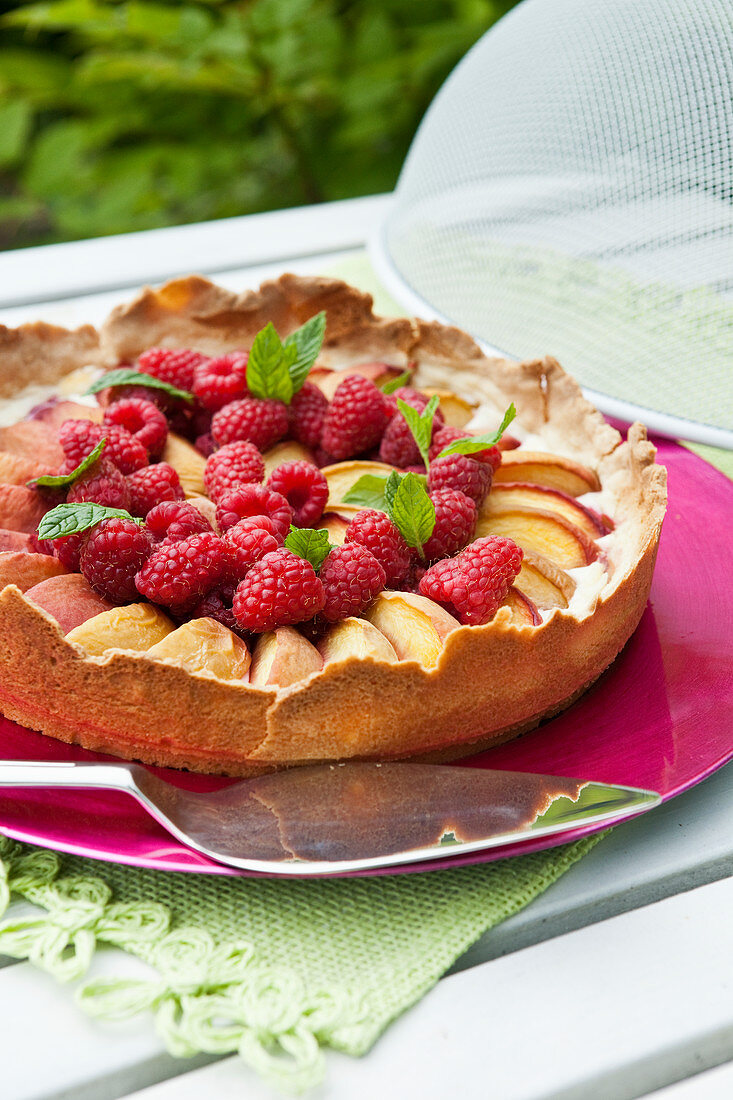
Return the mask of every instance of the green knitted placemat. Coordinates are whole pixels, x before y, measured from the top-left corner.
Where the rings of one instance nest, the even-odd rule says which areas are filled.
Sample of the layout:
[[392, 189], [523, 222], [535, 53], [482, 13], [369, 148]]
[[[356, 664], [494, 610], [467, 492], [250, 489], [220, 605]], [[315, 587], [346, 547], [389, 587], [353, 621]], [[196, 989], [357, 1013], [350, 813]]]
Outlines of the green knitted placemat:
[[[484, 865], [413, 874], [322, 881], [246, 879], [128, 868], [31, 848], [0, 836], [0, 916], [15, 894], [39, 907], [37, 912], [6, 918], [0, 925], [0, 953], [30, 961], [63, 982], [77, 982], [76, 999], [85, 1011], [98, 1018], [121, 1019], [149, 1011], [168, 1050], [176, 1056], [236, 1052], [269, 1082], [283, 1090], [301, 1091], [317, 1083], [324, 1073], [323, 1047], [328, 1046], [356, 1056], [365, 1053], [389, 1022], [424, 995], [459, 956], [488, 929], [518, 912], [599, 841], [596, 835], [559, 848]], [[98, 944], [117, 946], [152, 965], [150, 980], [110, 979], [83, 981]]]

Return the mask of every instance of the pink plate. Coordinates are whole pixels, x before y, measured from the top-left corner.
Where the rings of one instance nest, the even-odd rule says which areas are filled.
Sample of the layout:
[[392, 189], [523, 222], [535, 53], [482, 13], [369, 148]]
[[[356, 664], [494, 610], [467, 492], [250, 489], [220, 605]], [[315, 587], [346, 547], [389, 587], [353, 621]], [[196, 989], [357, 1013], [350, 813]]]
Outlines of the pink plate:
[[[566, 712], [525, 737], [461, 762], [461, 766], [513, 769], [626, 784], [660, 791], [664, 801], [696, 784], [733, 757], [733, 710], [730, 584], [733, 568], [730, 519], [733, 514], [733, 482], [681, 446], [659, 439], [659, 460], [668, 467], [670, 498], [649, 605], [636, 632], [614, 664], [585, 696]], [[105, 860], [160, 869], [235, 875], [244, 873], [215, 863], [175, 841], [129, 797], [114, 793], [8, 789], [0, 794], [0, 830], [13, 837], [55, 849]], [[89, 760], [109, 758], [65, 745], [0, 718], [0, 752], [5, 759]], [[421, 871], [497, 859], [567, 842], [604, 826], [592, 826], [553, 838], [544, 838], [466, 856], [443, 859], [399, 869]], [[212, 790], [233, 781], [158, 768], [156, 772], [173, 783], [191, 790]]]

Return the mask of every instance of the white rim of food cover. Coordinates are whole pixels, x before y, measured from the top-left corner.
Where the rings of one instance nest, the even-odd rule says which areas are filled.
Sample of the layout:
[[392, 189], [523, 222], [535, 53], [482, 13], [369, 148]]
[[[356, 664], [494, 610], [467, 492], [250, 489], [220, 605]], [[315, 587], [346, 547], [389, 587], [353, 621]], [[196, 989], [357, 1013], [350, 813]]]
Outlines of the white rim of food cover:
[[[584, 396], [605, 414], [630, 423], [640, 419], [649, 430], [663, 436], [733, 450], [733, 431], [697, 422], [683, 417], [671, 415], [625, 401], [595, 390], [583, 387]], [[450, 325], [457, 324], [454, 320], [437, 310], [410, 285], [394, 263], [388, 249], [385, 229], [394, 202], [394, 198], [385, 212], [382, 220], [367, 242], [369, 258], [379, 280], [390, 294], [411, 313], [423, 319]], [[494, 346], [470, 333], [485, 354], [517, 359], [511, 351]], [[537, 349], [537, 355], [545, 354], [548, 349]]]

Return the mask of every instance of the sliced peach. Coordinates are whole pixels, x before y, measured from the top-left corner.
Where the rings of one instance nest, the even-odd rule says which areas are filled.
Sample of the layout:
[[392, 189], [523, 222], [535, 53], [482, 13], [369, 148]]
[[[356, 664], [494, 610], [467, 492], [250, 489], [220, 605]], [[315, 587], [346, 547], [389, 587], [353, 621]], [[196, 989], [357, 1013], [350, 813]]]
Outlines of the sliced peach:
[[239, 680], [246, 679], [250, 664], [250, 654], [244, 642], [224, 625], [211, 618], [198, 618], [189, 621], [170, 633], [146, 651], [146, 657], [177, 665], [193, 673], [209, 674], [223, 680]]
[[178, 474], [182, 488], [186, 497], [199, 496], [206, 496], [206, 491], [203, 476], [206, 460], [198, 450], [185, 440], [174, 433], [169, 432], [161, 460], [170, 464]]
[[525, 549], [521, 569], [515, 580], [515, 587], [527, 596], [540, 610], [548, 610], [556, 607], [566, 608], [576, 588], [576, 583], [569, 575], [546, 558], [534, 551]]
[[56, 469], [64, 462], [64, 452], [58, 440], [57, 429], [39, 420], [26, 420], [0, 429], [0, 449], [22, 458], [26, 458], [35, 463]]
[[390, 465], [374, 461], [363, 461], [350, 460], [330, 465], [322, 468], [322, 472], [326, 478], [329, 489], [328, 509], [332, 510], [343, 501], [343, 498], [362, 476], [371, 475], [386, 478], [393, 469]]
[[55, 474], [57, 468], [45, 464], [39, 464], [36, 460], [27, 458], [7, 452], [0, 452], [0, 483], [24, 486], [32, 478], [45, 474]]
[[323, 666], [323, 659], [316, 648], [292, 626], [282, 626], [260, 636], [254, 649], [250, 674], [250, 684], [262, 687], [286, 687], [303, 679], [312, 673], [319, 671]]
[[48, 509], [49, 505], [37, 491], [18, 485], [6, 485], [0, 484], [0, 527], [33, 535], [37, 530], [39, 522]]
[[502, 464], [494, 475], [494, 482], [523, 482], [558, 489], [573, 497], [600, 490], [599, 479], [593, 470], [570, 459], [547, 453], [526, 451], [521, 449], [502, 451]]
[[332, 625], [318, 643], [318, 649], [325, 662], [355, 658], [360, 659], [371, 658], [395, 663], [398, 659], [394, 647], [382, 632], [369, 621], [355, 617], [349, 617]]
[[45, 554], [30, 552], [21, 549], [16, 551], [0, 551], [0, 590], [8, 584], [15, 584], [21, 591], [25, 592], [49, 578], [65, 574], [66, 570], [57, 559]]
[[8, 551], [30, 553], [35, 552], [34, 542], [31, 534], [27, 533], [0, 528], [0, 551]]
[[370, 362], [362, 364], [351, 366], [342, 370], [334, 370], [320, 366], [315, 367], [309, 372], [308, 380], [318, 386], [330, 401], [340, 383], [347, 377], [351, 375], [358, 375], [373, 381], [377, 387], [398, 377], [404, 372], [404, 368], [396, 367], [380, 362]]
[[581, 529], [589, 538], [594, 539], [604, 536], [607, 532], [600, 518], [570, 495], [560, 490], [546, 486], [520, 482], [500, 482], [494, 485], [482, 508], [482, 515], [515, 508], [532, 508], [559, 514]]
[[509, 608], [511, 615], [511, 624], [518, 626], [536, 626], [541, 624], [541, 617], [534, 602], [522, 592], [514, 587], [510, 587], [506, 597], [500, 606]]
[[108, 648], [119, 648], [129, 650], [144, 651], [161, 641], [175, 629], [174, 623], [158, 608], [150, 604], [138, 603], [115, 608], [102, 612], [67, 633], [67, 640], [82, 646], [88, 655], [102, 655]]
[[263, 454], [265, 469], [265, 481], [274, 470], [283, 463], [291, 461], [305, 461], [315, 464], [315, 457], [313, 452], [295, 440], [287, 440], [274, 446]]
[[480, 516], [475, 537], [498, 535], [512, 538], [522, 549], [534, 550], [564, 569], [582, 567], [595, 560], [598, 551], [595, 543], [579, 528], [563, 517], [551, 512], [517, 507]]
[[426, 388], [420, 391], [429, 397], [435, 395], [439, 396], [439, 407], [446, 425], [457, 428], [463, 428], [473, 417], [476, 407], [449, 391]]
[[111, 610], [114, 605], [96, 593], [81, 574], [71, 573], [51, 577], [26, 590], [25, 597], [49, 613], [58, 622], [62, 632], [66, 633], [104, 611]]
[[458, 620], [433, 601], [421, 595], [392, 591], [383, 591], [366, 611], [364, 617], [382, 632], [394, 648], [399, 660], [415, 660], [427, 667], [432, 667], [437, 663], [446, 638], [451, 631], [461, 625]]
[[31, 414], [31, 420], [38, 421], [57, 431], [61, 424], [67, 419], [80, 419], [101, 423], [103, 416], [103, 410], [96, 404], [85, 405], [72, 400], [59, 400], [54, 398], [36, 407]]

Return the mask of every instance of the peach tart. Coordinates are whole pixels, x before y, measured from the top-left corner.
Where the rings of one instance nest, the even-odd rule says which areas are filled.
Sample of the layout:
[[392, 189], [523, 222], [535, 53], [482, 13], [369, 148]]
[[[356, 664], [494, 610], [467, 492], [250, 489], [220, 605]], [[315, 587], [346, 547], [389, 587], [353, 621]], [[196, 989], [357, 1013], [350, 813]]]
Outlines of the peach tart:
[[665, 476], [642, 424], [632, 424], [625, 441], [584, 398], [576, 382], [550, 357], [521, 363], [486, 357], [468, 335], [437, 323], [374, 316], [370, 297], [336, 280], [285, 275], [239, 296], [198, 277], [175, 280], [115, 309], [102, 327], [69, 331], [43, 324], [0, 330], [0, 395], [4, 400], [0, 460], [0, 712], [48, 736], [127, 759], [236, 777], [326, 760], [450, 760], [516, 736], [570, 705], [610, 665], [637, 626], [648, 597], [666, 499]]

